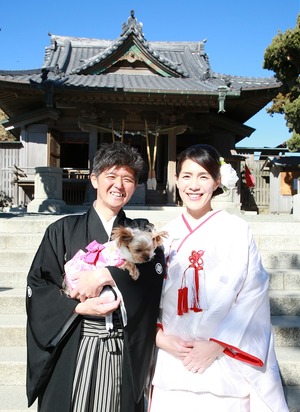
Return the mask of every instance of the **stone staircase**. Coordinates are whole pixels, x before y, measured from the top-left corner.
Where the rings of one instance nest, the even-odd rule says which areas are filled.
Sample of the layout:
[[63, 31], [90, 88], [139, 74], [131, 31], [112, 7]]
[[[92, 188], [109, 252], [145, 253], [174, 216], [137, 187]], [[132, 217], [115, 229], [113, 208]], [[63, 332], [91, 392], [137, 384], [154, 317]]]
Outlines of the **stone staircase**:
[[[0, 412], [15, 412], [36, 411], [36, 404], [28, 410], [25, 392], [26, 358], [25, 331], [26, 318], [25, 309], [26, 276], [33, 257], [47, 226], [53, 221], [61, 217], [57, 215], [0, 214], [0, 377]], [[273, 216], [265, 215], [253, 216], [242, 215], [252, 227], [265, 267], [270, 274], [270, 298], [277, 356], [290, 412], [300, 412], [300, 222], [295, 222], [291, 215], [285, 216]], [[126, 212], [129, 217], [147, 217], [158, 228], [181, 212], [179, 208], [168, 208], [162, 207], [142, 208], [128, 207]]]

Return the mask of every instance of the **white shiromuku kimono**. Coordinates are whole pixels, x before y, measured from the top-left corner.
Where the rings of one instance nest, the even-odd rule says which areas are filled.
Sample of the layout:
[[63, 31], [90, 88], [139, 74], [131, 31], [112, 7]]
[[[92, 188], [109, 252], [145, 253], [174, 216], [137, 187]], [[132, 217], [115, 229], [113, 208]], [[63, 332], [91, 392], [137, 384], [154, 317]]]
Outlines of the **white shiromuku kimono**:
[[164, 390], [210, 393], [220, 396], [244, 398], [250, 395], [250, 410], [254, 412], [263, 411], [288, 412], [284, 396], [275, 353], [271, 328], [268, 292], [269, 280], [268, 275], [264, 269], [249, 225], [242, 219], [225, 211], [216, 210], [210, 212], [198, 221], [197, 227], [191, 228], [183, 213], [163, 228], [169, 232], [169, 237], [165, 244], [165, 251], [167, 262], [167, 273], [162, 294], [161, 307], [161, 323], [165, 334], [178, 336], [185, 340], [213, 340], [223, 345], [226, 349], [203, 374], [189, 372], [179, 360], [162, 350], [158, 350], [153, 385]]

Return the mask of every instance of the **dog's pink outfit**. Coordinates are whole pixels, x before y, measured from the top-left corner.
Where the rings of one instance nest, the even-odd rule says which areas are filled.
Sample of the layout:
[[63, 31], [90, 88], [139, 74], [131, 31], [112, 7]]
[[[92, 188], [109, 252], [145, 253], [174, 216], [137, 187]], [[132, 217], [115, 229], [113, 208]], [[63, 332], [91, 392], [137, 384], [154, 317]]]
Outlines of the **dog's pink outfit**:
[[85, 252], [81, 249], [76, 253], [72, 259], [67, 262], [64, 267], [65, 269], [65, 279], [68, 286], [72, 291], [76, 287], [78, 279], [79, 278], [75, 276], [78, 272], [86, 270], [93, 270], [98, 268], [102, 268], [108, 266], [114, 266], [119, 267], [126, 261], [121, 257], [119, 248], [116, 245], [116, 241], [110, 241], [103, 244], [98, 243], [97, 241], [93, 241], [88, 245], [86, 246], [87, 252]]
[[[80, 271], [91, 270], [108, 266], [113, 266], [120, 267], [125, 261], [121, 257], [119, 248], [116, 245], [116, 241], [111, 241], [101, 244], [96, 241], [94, 241], [86, 246], [87, 253], [80, 249], [64, 266], [65, 270], [65, 280], [69, 289], [72, 290], [76, 287], [78, 280], [78, 276], [75, 275]], [[102, 297], [106, 296], [107, 303], [115, 301], [116, 295], [110, 287], [104, 287], [99, 295]], [[106, 322], [106, 328], [109, 332], [113, 327], [113, 319], [112, 314], [105, 316]], [[124, 325], [126, 325], [127, 321], [126, 311], [123, 302], [120, 303]]]

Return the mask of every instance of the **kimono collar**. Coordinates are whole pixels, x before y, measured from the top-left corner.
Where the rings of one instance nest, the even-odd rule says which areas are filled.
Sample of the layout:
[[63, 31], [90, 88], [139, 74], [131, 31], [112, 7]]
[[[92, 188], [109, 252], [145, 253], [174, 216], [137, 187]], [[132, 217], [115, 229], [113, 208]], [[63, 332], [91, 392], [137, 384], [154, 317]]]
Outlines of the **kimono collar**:
[[185, 224], [189, 231], [188, 235], [186, 235], [180, 244], [177, 250], [177, 252], [178, 252], [183, 244], [187, 239], [187, 238], [200, 228], [203, 224], [207, 222], [208, 220], [221, 211], [222, 210], [217, 210], [210, 214], [203, 220], [193, 229], [192, 229], [184, 215], [185, 214], [182, 214], [182, 218]]

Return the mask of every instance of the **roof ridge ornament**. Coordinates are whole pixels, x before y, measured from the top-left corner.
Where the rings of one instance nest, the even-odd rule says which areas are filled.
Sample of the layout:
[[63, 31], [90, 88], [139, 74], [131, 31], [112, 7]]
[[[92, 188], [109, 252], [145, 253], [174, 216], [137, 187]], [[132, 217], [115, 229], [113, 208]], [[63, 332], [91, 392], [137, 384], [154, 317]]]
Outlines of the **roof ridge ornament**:
[[143, 24], [138, 22], [137, 18], [135, 16], [135, 11], [133, 10], [131, 10], [130, 15], [127, 20], [127, 23], [124, 22], [122, 25], [122, 31], [121, 35], [123, 35], [126, 31], [131, 30], [135, 30], [135, 29], [143, 36], [144, 36], [142, 31], [143, 27]]

